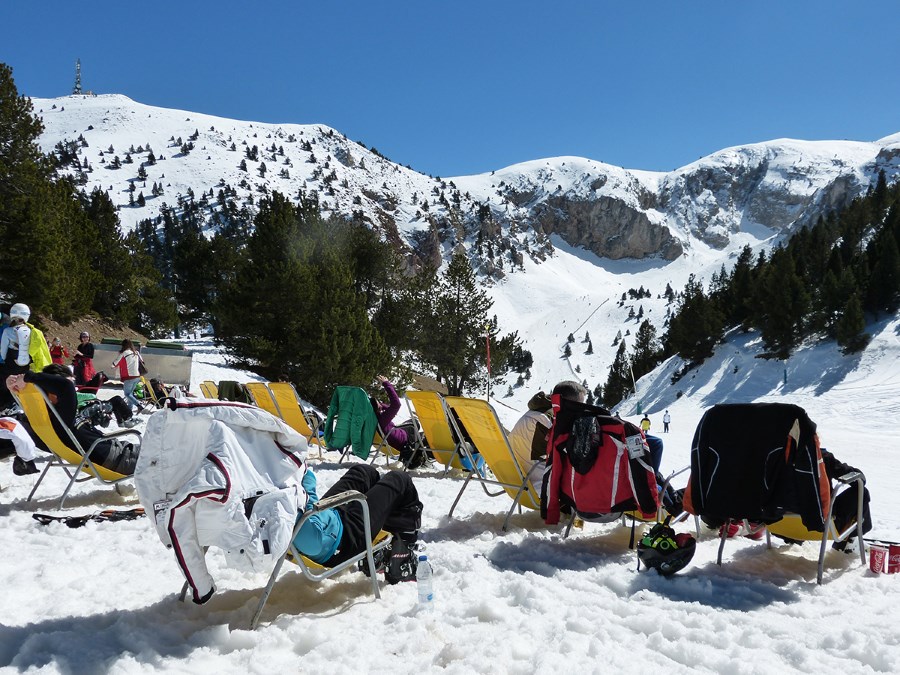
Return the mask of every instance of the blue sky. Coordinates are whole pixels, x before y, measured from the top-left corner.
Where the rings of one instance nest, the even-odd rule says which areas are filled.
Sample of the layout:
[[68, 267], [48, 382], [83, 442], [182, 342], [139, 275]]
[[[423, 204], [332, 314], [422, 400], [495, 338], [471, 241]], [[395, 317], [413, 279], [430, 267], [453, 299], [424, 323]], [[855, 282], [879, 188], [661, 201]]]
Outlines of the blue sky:
[[72, 90], [75, 58], [81, 58], [84, 86], [98, 93], [122, 93], [142, 103], [255, 121], [327, 124], [413, 169], [442, 177], [484, 172], [522, 161], [560, 155], [578, 155], [634, 169], [671, 170], [724, 147], [778, 138], [875, 140], [900, 130], [900, 1], [866, 1], [654, 2], [459, 0], [452, 2], [273, 1], [256, 3], [154, 0], [150, 3], [97, 1], [85, 3], [4, 2], [0, 8], [0, 60], [12, 66], [19, 93], [39, 97], [63, 96]]

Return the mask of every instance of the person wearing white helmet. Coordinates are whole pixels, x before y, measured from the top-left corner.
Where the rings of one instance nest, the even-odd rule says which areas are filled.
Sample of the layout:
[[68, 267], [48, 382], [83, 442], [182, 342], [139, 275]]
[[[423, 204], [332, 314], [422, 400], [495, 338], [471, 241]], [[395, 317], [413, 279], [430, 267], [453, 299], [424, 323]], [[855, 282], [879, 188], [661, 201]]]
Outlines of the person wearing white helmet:
[[[10, 323], [2, 332], [0, 336], [0, 378], [5, 381], [7, 376], [26, 372], [29, 368], [31, 360], [29, 352], [31, 341], [31, 329], [26, 323], [30, 317], [30, 308], [22, 303], [15, 303], [9, 310]], [[0, 390], [0, 410], [11, 407], [14, 403], [14, 399], [4, 385]]]

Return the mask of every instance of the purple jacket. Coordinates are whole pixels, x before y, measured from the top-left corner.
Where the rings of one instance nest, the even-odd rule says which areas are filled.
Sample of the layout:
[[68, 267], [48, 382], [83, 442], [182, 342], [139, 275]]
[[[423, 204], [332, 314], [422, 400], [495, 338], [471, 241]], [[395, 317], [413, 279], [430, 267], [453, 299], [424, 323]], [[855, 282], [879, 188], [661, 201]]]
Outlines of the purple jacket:
[[379, 426], [386, 435], [386, 439], [389, 445], [398, 450], [407, 444], [408, 440], [408, 436], [405, 430], [395, 427], [392, 421], [400, 409], [401, 404], [400, 400], [392, 383], [384, 380], [383, 385], [389, 399], [389, 404], [379, 403], [378, 405], [377, 418]]

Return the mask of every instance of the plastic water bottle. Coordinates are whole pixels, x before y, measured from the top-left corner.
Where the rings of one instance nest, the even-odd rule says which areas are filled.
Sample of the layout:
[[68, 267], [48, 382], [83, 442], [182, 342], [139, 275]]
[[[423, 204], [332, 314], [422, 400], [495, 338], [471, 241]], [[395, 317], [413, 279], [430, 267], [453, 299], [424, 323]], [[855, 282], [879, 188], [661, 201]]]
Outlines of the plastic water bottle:
[[416, 578], [418, 594], [418, 604], [421, 609], [432, 609], [434, 600], [433, 589], [433, 571], [426, 555], [420, 555], [416, 574]]

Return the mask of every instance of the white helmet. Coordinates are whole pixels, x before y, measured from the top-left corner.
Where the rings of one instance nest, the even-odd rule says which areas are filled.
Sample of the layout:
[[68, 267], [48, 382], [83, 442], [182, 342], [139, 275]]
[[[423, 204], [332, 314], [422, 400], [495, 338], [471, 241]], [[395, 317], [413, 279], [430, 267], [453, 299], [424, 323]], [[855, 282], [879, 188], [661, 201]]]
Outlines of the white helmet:
[[30, 308], [23, 303], [17, 303], [11, 306], [9, 315], [11, 320], [20, 319], [24, 322], [27, 322], [30, 317]]

